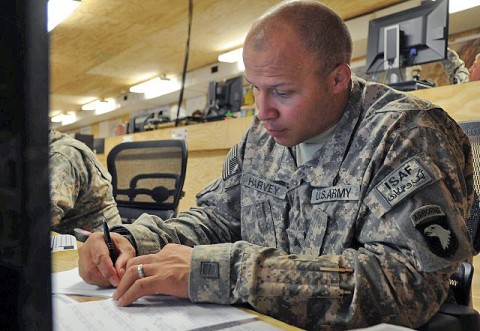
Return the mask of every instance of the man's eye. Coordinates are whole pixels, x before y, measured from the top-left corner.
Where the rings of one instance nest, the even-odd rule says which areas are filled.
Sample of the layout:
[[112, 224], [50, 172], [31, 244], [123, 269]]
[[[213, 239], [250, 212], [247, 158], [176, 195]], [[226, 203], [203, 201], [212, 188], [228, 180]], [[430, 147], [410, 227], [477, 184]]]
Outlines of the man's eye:
[[291, 95], [292, 94], [288, 91], [278, 90], [274, 89], [276, 90], [273, 90], [273, 93], [278, 96], [283, 97], [287, 97]]

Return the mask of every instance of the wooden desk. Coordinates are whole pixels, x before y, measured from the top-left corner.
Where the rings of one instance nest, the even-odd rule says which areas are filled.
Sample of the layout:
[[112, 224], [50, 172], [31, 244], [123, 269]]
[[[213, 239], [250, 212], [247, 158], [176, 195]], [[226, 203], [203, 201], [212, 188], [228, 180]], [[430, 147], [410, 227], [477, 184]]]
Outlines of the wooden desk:
[[[68, 251], [61, 251], [52, 253], [52, 272], [58, 272], [63, 271], [70, 270], [78, 266], [78, 250], [70, 250]], [[253, 314], [257, 316], [258, 319], [283, 330], [292, 330], [290, 331], [303, 330], [287, 324], [268, 316], [264, 315], [252, 310], [244, 308], [239, 308]], [[78, 296], [71, 296], [78, 301], [84, 301], [99, 300], [99, 298], [84, 297]], [[78, 247], [82, 245], [81, 242], [77, 242]]]

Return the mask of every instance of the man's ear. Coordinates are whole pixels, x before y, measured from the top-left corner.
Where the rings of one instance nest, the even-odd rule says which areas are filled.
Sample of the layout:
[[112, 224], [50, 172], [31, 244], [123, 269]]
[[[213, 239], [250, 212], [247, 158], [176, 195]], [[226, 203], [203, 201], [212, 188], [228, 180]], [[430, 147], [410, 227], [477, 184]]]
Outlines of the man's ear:
[[333, 92], [336, 93], [340, 93], [345, 91], [348, 89], [351, 77], [351, 70], [348, 64], [343, 63], [335, 67], [333, 71], [333, 81], [334, 79]]

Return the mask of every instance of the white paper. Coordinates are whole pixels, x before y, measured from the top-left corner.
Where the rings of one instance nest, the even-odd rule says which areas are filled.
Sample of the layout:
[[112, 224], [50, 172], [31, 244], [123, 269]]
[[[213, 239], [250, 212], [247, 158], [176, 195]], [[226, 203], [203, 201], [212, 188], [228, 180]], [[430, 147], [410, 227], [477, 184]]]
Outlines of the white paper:
[[[94, 330], [107, 331], [140, 330], [144, 331], [155, 330], [220, 330], [224, 329], [240, 331], [258, 330], [271, 331], [279, 329], [262, 321], [258, 321], [255, 315], [229, 305], [205, 304], [199, 304], [193, 303], [188, 300], [165, 296], [146, 296], [136, 301], [128, 307], [119, 307], [111, 298], [116, 288], [103, 288], [85, 283], [79, 275], [78, 268], [70, 270], [52, 274], [52, 282], [54, 326], [55, 330], [60, 331]], [[110, 298], [105, 300], [80, 303], [73, 303], [65, 294]]]
[[88, 284], [80, 277], [79, 272], [77, 268], [66, 271], [53, 273], [52, 276], [52, 294], [64, 294], [79, 295], [99, 297], [107, 298], [111, 298], [115, 290], [113, 287], [109, 288], [98, 287], [98, 286]]
[[162, 296], [155, 297], [150, 296], [141, 299], [126, 307], [120, 307], [111, 299], [74, 304], [58, 305], [54, 311], [54, 329], [60, 331], [75, 331], [79, 330], [100, 331], [112, 330], [119, 331], [141, 330], [145, 331], [150, 330], [189, 330], [202, 329], [238, 321], [254, 319], [256, 316], [239, 309], [229, 306], [210, 304], [193, 304], [188, 300]]
[[52, 299], [53, 307], [55, 307], [60, 305], [71, 304], [75, 304], [79, 302], [67, 295], [61, 294], [54, 294], [52, 295]]
[[51, 236], [50, 247], [52, 252], [62, 251], [69, 250], [76, 250], [77, 248], [76, 238], [72, 235], [66, 234], [61, 234], [63, 235], [59, 235]]

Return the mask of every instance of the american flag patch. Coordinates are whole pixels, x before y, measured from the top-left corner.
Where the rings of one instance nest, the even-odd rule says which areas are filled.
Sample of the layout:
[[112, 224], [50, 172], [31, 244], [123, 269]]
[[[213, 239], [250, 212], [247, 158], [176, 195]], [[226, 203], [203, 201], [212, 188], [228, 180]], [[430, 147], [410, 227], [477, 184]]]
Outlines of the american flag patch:
[[222, 176], [223, 180], [227, 179], [238, 172], [239, 172], [240, 168], [238, 161], [238, 153], [239, 145], [236, 145], [230, 150], [224, 163], [223, 171], [222, 172]]

